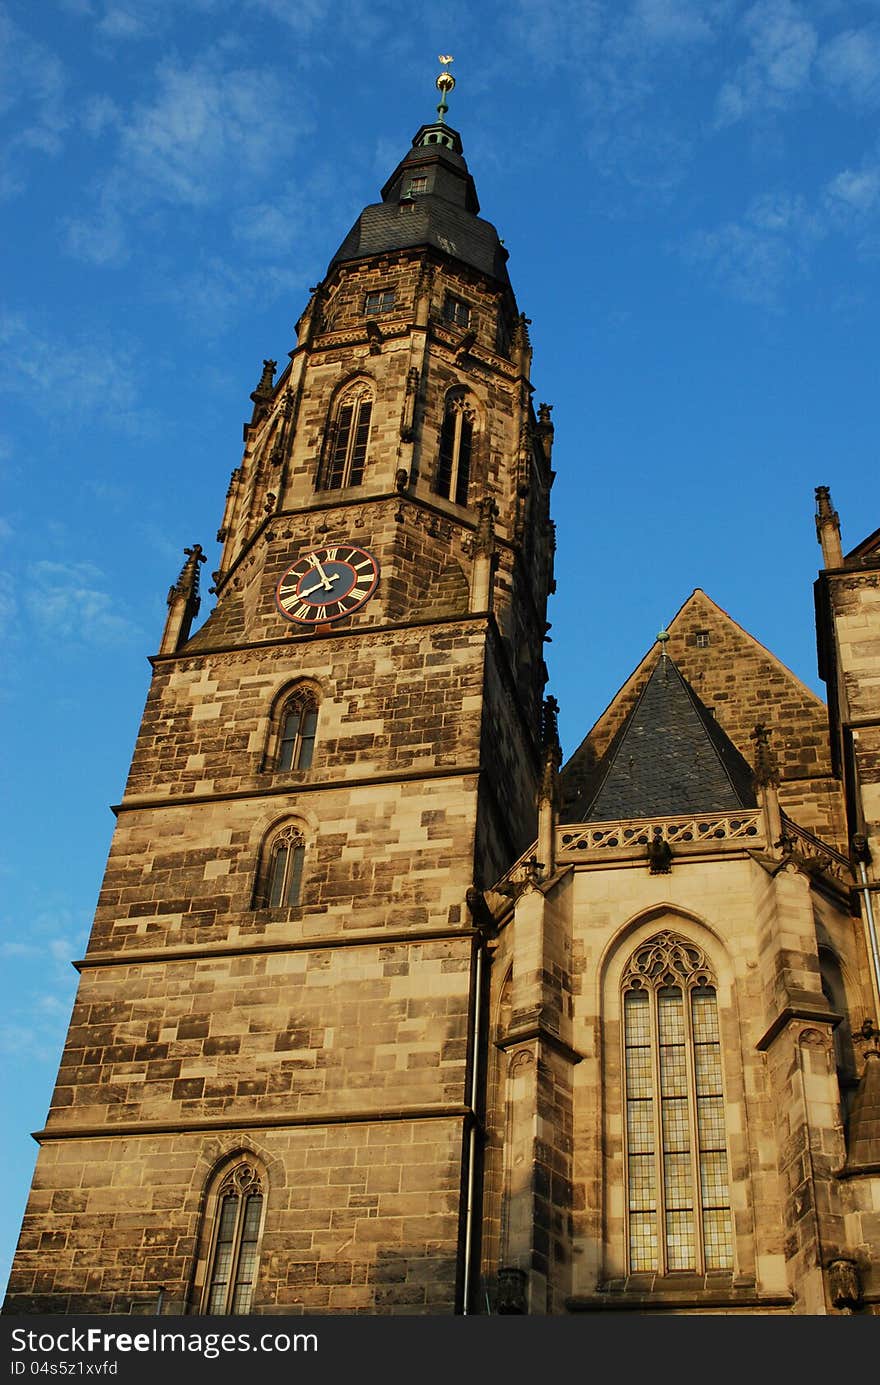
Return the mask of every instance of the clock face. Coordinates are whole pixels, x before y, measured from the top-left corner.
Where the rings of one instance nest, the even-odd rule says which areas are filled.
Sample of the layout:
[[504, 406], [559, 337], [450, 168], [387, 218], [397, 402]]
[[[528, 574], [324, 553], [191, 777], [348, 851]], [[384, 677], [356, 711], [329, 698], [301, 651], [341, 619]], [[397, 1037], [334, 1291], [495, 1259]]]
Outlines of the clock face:
[[334, 621], [360, 608], [371, 596], [379, 580], [379, 568], [375, 558], [365, 550], [346, 544], [309, 549], [283, 574], [276, 591], [276, 603], [282, 614], [289, 620], [306, 625], [316, 625]]

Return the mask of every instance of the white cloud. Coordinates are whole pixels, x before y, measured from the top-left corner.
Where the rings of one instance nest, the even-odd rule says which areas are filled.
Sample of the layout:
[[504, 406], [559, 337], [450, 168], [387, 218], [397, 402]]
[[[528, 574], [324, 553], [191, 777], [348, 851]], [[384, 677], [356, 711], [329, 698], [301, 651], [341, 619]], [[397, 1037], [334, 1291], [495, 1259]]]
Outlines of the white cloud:
[[144, 422], [137, 412], [136, 374], [132, 349], [102, 339], [94, 330], [75, 339], [64, 339], [55, 332], [34, 327], [21, 314], [0, 312], [0, 390], [23, 396], [56, 417], [60, 411], [68, 416], [67, 422], [74, 418], [84, 419], [99, 409], [103, 418], [127, 429], [140, 429]]
[[698, 231], [688, 238], [683, 247], [684, 259], [710, 273], [732, 297], [774, 311], [781, 306], [783, 290], [794, 280], [809, 273], [809, 253], [826, 231], [821, 218], [811, 211], [803, 198], [781, 192], [761, 196], [753, 200], [742, 219], [725, 223], [715, 229]]
[[790, 0], [759, 0], [743, 17], [742, 28], [750, 47], [749, 56], [732, 77], [722, 84], [717, 98], [716, 117], [718, 125], [728, 125], [768, 110], [784, 109], [808, 87], [818, 47], [818, 33], [803, 7]]
[[[249, 0], [252, 7], [270, 15], [299, 33], [304, 34], [310, 32], [320, 25], [333, 11], [341, 8], [338, 0], [299, 0]], [[355, 15], [359, 7], [355, 5]]]
[[119, 209], [112, 200], [103, 195], [88, 215], [68, 218], [63, 222], [64, 242], [67, 249], [77, 260], [99, 267], [118, 267], [130, 260], [131, 250], [128, 241], [125, 222]]
[[121, 116], [121, 109], [112, 98], [105, 94], [94, 94], [87, 99], [83, 107], [81, 117], [82, 124], [89, 134], [95, 137], [99, 137], [108, 129], [119, 123]]
[[858, 256], [863, 260], [876, 260], [880, 254], [880, 162], [875, 155], [860, 168], [843, 170], [828, 183], [824, 191], [823, 206], [829, 225], [853, 241]]
[[160, 288], [164, 299], [175, 306], [176, 312], [198, 329], [202, 336], [208, 338], [228, 331], [231, 322], [236, 319], [245, 304], [252, 312], [260, 304], [273, 301], [281, 294], [289, 294], [292, 301], [297, 301], [304, 293], [309, 281], [284, 264], [264, 264], [259, 267], [243, 266], [218, 256], [208, 256], [191, 269], [169, 278]]
[[845, 96], [857, 105], [873, 106], [880, 102], [880, 26], [873, 24], [859, 30], [849, 30], [839, 34], [823, 48], [817, 64], [825, 81], [835, 94]]
[[521, 55], [527, 64], [547, 69], [586, 65], [602, 30], [602, 6], [599, 0], [586, 0], [573, 6], [568, 0], [514, 0], [505, 16], [512, 30], [515, 42], [521, 46]]
[[278, 78], [267, 71], [237, 70], [224, 67], [218, 57], [207, 57], [187, 68], [169, 59], [158, 68], [155, 99], [136, 108], [129, 122], [121, 129], [121, 160], [138, 186], [146, 181], [154, 195], [170, 202], [196, 206], [213, 203], [228, 192], [228, 179], [238, 182], [250, 174], [265, 172], [277, 149], [277, 118], [267, 119], [267, 109], [279, 110], [285, 103]]
[[[290, 152], [290, 144], [306, 121], [294, 108], [293, 85], [269, 69], [235, 67], [222, 44], [188, 64], [176, 58], [165, 59], [155, 72], [152, 95], [125, 113], [105, 97], [97, 97], [84, 108], [83, 122], [94, 135], [116, 133], [117, 150], [108, 168], [92, 188], [87, 211], [73, 211], [65, 222], [66, 248], [76, 258], [100, 267], [123, 265], [131, 256], [132, 227], [136, 220], [139, 237], [160, 231], [165, 239], [174, 235], [191, 236], [197, 225], [193, 213], [210, 211], [222, 204], [241, 205], [250, 189], [265, 179]], [[179, 210], [187, 211], [186, 222], [167, 220]]]
[[647, 39], [660, 43], [687, 44], [709, 41], [714, 37], [714, 23], [720, 11], [727, 12], [729, 5], [710, 4], [703, 0], [636, 0], [633, 9], [633, 16], [637, 26]]
[[8, 988], [0, 1030], [0, 1051], [29, 1061], [57, 1062], [77, 983], [71, 961], [83, 953], [88, 937], [88, 926], [84, 918], [78, 923], [73, 910], [63, 902], [52, 906], [38, 906], [32, 914], [16, 919], [7, 915], [2, 920], [2, 930], [6, 940], [0, 943], [0, 958], [3, 962]]
[[95, 565], [87, 562], [64, 563], [42, 560], [29, 565], [23, 603], [34, 628], [53, 639], [89, 644], [107, 645], [140, 641], [144, 636], [135, 623], [121, 610], [118, 598], [107, 591], [107, 578]]
[[5, 635], [15, 622], [17, 613], [17, 604], [15, 594], [15, 582], [12, 574], [5, 571], [0, 571], [0, 631]]
[[0, 167], [0, 197], [13, 196], [21, 191], [25, 183], [25, 165], [34, 151], [56, 157], [62, 149], [62, 135], [68, 124], [64, 103], [66, 81], [62, 64], [46, 46], [32, 38], [10, 18], [5, 9], [0, 8], [0, 115], [14, 112], [17, 124], [14, 132], [6, 137]]
[[859, 213], [867, 213], [880, 205], [880, 166], [876, 165], [858, 171], [844, 170], [828, 183], [826, 194], [832, 207], [838, 212], [842, 210]]

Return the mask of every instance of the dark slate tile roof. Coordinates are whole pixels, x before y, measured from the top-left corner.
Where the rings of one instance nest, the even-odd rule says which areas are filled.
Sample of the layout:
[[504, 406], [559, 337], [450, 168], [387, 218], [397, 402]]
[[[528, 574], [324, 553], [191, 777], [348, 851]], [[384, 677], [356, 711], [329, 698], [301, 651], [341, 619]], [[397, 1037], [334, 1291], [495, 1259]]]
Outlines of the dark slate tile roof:
[[751, 768], [668, 657], [660, 657], [641, 695], [584, 786], [583, 801], [588, 804], [582, 821], [609, 821], [687, 813], [735, 810], [755, 803]]
[[[460, 136], [447, 126], [424, 126], [413, 139], [413, 146], [382, 188], [382, 202], [366, 206], [331, 261], [330, 265], [402, 249], [429, 246], [509, 285], [506, 263], [508, 256], [493, 225], [478, 216], [479, 206], [475, 186], [461, 151]], [[410, 197], [409, 190], [413, 177], [425, 179], [426, 189]], [[430, 143], [439, 133], [453, 144]]]

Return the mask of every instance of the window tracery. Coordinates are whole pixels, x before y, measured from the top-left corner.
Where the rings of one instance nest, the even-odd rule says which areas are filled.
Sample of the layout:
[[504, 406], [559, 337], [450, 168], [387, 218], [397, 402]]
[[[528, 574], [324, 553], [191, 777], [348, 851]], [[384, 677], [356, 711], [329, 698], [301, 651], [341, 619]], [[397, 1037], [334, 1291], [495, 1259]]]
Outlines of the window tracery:
[[252, 1307], [263, 1221], [265, 1195], [263, 1178], [253, 1162], [244, 1160], [235, 1165], [225, 1176], [216, 1191], [210, 1248], [201, 1308], [208, 1315], [247, 1315]]
[[628, 1248], [629, 1272], [702, 1272], [733, 1267], [733, 1241], [716, 984], [710, 965], [701, 948], [667, 930], [646, 941], [632, 956], [622, 979], [623, 1015]]
[[271, 835], [263, 851], [253, 901], [253, 908], [281, 909], [300, 905], [306, 847], [306, 840], [302, 829], [298, 824], [288, 822]]

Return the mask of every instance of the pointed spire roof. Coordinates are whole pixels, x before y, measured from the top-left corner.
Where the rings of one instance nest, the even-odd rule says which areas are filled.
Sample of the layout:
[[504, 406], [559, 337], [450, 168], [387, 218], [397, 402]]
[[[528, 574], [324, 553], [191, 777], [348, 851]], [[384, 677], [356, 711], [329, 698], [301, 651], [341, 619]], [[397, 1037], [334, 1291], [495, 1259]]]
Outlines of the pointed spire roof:
[[[477, 216], [480, 209], [474, 182], [463, 156], [461, 136], [445, 122], [447, 94], [456, 83], [447, 70], [436, 81], [441, 94], [437, 120], [421, 127], [413, 138], [412, 146], [381, 189], [382, 202], [366, 206], [329, 264], [330, 270], [337, 264], [403, 249], [430, 246], [508, 285], [507, 254], [493, 225]], [[440, 57], [446, 67], [452, 58]]]
[[751, 767], [723, 731], [664, 650], [657, 661], [641, 693], [591, 776], [591, 782], [583, 786], [584, 821], [610, 821], [693, 812], [721, 812], [755, 805]]

